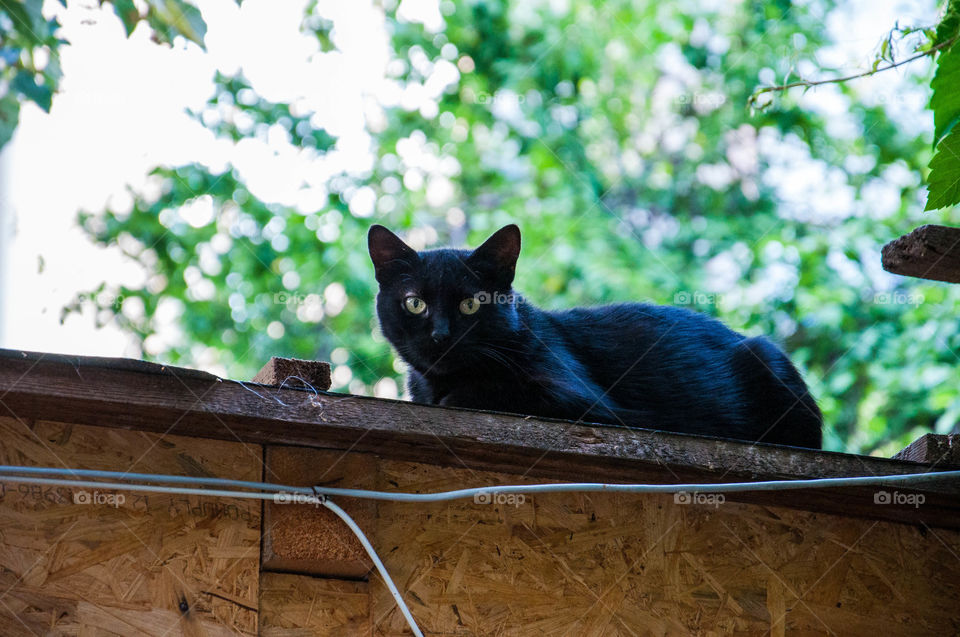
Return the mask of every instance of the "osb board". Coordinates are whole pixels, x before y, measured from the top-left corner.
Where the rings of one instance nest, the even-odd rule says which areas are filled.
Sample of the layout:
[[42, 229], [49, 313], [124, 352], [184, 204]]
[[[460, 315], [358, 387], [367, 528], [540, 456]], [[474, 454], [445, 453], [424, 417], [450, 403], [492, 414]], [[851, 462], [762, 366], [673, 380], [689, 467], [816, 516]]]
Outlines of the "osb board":
[[334, 637], [370, 635], [368, 583], [364, 582], [325, 579], [302, 575], [264, 572], [261, 577], [260, 590], [260, 637]]
[[[265, 504], [262, 569], [266, 570], [303, 573], [330, 577], [365, 578], [373, 565], [356, 537], [334, 513], [322, 506], [297, 503], [293, 497]], [[321, 486], [344, 488], [371, 489], [375, 487], [376, 460], [373, 455], [269, 445], [266, 450], [266, 474], [271, 481], [294, 486]], [[370, 528], [376, 511], [376, 503], [371, 500], [343, 499], [337, 501], [362, 528]]]
[[[185, 636], [256, 634], [257, 621], [260, 503], [253, 500], [200, 498], [7, 483], [0, 490], [0, 621], [3, 635], [148, 635]], [[260, 446], [144, 433], [111, 428], [0, 418], [0, 463], [160, 473], [254, 480], [260, 479]]]
[[[380, 503], [373, 542], [425, 633], [441, 635], [829, 635], [954, 635], [960, 631], [960, 534], [950, 531], [736, 503], [677, 503], [671, 495], [544, 494], [513, 503], [490, 504], [461, 501], [430, 504]], [[384, 460], [378, 470], [379, 488], [427, 491], [521, 482], [517, 477]], [[409, 634], [402, 616], [379, 578], [370, 577], [371, 613], [375, 636]]]

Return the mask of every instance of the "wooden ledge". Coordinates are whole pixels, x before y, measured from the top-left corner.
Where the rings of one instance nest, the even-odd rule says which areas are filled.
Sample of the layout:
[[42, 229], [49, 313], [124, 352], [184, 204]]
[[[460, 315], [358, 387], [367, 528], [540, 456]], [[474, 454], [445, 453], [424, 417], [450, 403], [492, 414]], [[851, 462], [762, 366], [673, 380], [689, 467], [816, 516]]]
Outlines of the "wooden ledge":
[[318, 361], [311, 361], [299, 359], [272, 357], [268, 362], [254, 377], [252, 382], [281, 387], [287, 386], [307, 388], [320, 391], [329, 390], [331, 385], [331, 369], [329, 363]]
[[931, 464], [942, 470], [947, 469], [960, 469], [960, 434], [943, 435], [933, 434], [925, 434], [895, 455], [895, 459]]
[[882, 266], [888, 272], [925, 279], [956, 283], [960, 283], [960, 228], [937, 225], [924, 225], [882, 247]]
[[[373, 453], [385, 458], [570, 481], [586, 481], [664, 483], [745, 481], [915, 473], [931, 469], [929, 464], [646, 430], [635, 430], [478, 411], [419, 405], [405, 402], [289, 388], [277, 388], [222, 379], [194, 370], [117, 361], [0, 350], [0, 414], [13, 415], [29, 426], [31, 420], [49, 420], [246, 442]], [[726, 499], [948, 528], [960, 528], [960, 488], [942, 483], [923, 487], [926, 501], [922, 507], [875, 504], [873, 487], [729, 494]]]

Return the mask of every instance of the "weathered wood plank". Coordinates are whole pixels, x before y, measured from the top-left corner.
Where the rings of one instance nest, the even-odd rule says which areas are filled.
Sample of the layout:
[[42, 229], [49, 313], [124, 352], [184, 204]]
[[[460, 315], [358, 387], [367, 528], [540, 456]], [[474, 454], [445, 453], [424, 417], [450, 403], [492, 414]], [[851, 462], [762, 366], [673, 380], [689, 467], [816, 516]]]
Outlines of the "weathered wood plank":
[[941, 469], [960, 468], [960, 434], [948, 435], [924, 434], [893, 457], [897, 459], [914, 462], [926, 463]]
[[321, 391], [329, 390], [331, 383], [330, 364], [322, 361], [312, 361], [299, 359], [272, 357], [264, 367], [257, 373], [251, 382], [277, 386], [304, 387]]
[[314, 637], [367, 636], [371, 635], [368, 583], [362, 582], [315, 578], [307, 576], [264, 572], [261, 576], [260, 592], [259, 636], [264, 637]]
[[937, 225], [924, 225], [901, 237], [885, 245], [882, 249], [882, 267], [891, 273], [927, 279], [956, 283], [960, 283], [960, 228]]
[[[265, 444], [282, 444], [375, 453], [387, 458], [576, 481], [640, 482], [665, 483], [804, 478], [911, 473], [925, 470], [924, 465], [894, 460], [643, 430], [635, 430], [467, 410], [445, 408], [339, 394], [248, 385], [169, 367], [153, 373], [84, 365], [82, 361], [47, 360], [45, 356], [0, 350], [0, 411], [26, 418], [39, 418]], [[787, 506], [910, 523], [960, 528], [960, 497], [926, 488], [926, 504], [920, 507], [874, 504], [874, 488], [735, 494], [727, 499]]]
[[[372, 567], [369, 557], [352, 531], [331, 511], [321, 505], [311, 506], [296, 503], [296, 499], [292, 497], [264, 503], [262, 571], [270, 571], [304, 573], [317, 576], [357, 579], [365, 578]], [[376, 461], [373, 455], [283, 446], [269, 446], [266, 451], [265, 474], [269, 481], [296, 486], [320, 486], [365, 489], [375, 489]], [[347, 499], [342, 504], [349, 515], [364, 529], [370, 529], [376, 513], [376, 501]]]

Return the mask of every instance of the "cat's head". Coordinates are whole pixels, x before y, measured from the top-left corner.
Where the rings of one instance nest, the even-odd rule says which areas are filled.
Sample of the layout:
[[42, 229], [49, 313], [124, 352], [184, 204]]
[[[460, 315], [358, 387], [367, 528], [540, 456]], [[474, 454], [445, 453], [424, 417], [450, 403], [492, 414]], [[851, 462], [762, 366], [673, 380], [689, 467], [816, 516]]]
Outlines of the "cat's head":
[[440, 249], [417, 252], [382, 225], [373, 225], [368, 233], [368, 247], [380, 288], [377, 298], [377, 311], [383, 333], [406, 362], [423, 374], [439, 375], [489, 363], [497, 347], [517, 329], [516, 299], [511, 289], [520, 248], [520, 230], [515, 224], [500, 229], [475, 250]]

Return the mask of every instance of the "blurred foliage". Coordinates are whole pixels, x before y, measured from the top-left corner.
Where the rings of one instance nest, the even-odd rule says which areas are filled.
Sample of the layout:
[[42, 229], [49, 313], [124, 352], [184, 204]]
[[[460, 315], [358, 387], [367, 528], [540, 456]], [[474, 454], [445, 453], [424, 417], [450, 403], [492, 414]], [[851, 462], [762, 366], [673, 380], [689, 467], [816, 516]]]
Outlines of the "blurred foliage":
[[[570, 0], [570, 3], [441, 2], [444, 28], [436, 34], [398, 18], [393, 4], [384, 7], [392, 54], [387, 75], [400, 91], [433, 91], [436, 97], [411, 106], [372, 107], [365, 114], [376, 157], [369, 172], [335, 174], [322, 185], [304, 183], [301, 206], [257, 200], [236, 167], [159, 167], [130, 209], [83, 215], [83, 224], [99, 243], [119, 246], [149, 274], [143, 287], [98, 290], [101, 319], [115, 321], [142, 338], [143, 356], [218, 370], [247, 379], [272, 355], [333, 360], [335, 388], [389, 396], [401, 371], [377, 328], [372, 304], [376, 289], [365, 246], [365, 230], [375, 221], [402, 232], [417, 247], [478, 242], [505, 222], [519, 222], [524, 242], [516, 284], [533, 302], [548, 308], [630, 300], [683, 304], [719, 317], [736, 330], [774, 336], [800, 366], [826, 414], [826, 448], [889, 455], [925, 431], [954, 431], [960, 418], [958, 287], [887, 276], [879, 266], [880, 246], [914, 226], [924, 202], [920, 178], [931, 155], [929, 137], [908, 135], [883, 105], [862, 103], [849, 85], [830, 88], [843, 113], [827, 115], [803, 107], [789, 93], [755, 116], [744, 107], [752, 91], [768, 77], [782, 77], [825, 45], [826, 2], [678, 3]], [[271, 139], [306, 161], [322, 161], [338, 143], [303, 104], [278, 104], [262, 99], [242, 77], [218, 76], [216, 93], [199, 118], [227, 144]], [[310, 6], [304, 29], [317, 29], [322, 51], [337, 52], [328, 21]]]
[[0, 148], [9, 141], [17, 124], [21, 100], [26, 99], [34, 102], [45, 111], [49, 111], [61, 72], [55, 52], [61, 42], [55, 35], [59, 25], [55, 20], [48, 20], [41, 13], [42, 0], [0, 0]]
[[[198, 9], [194, 6], [182, 0], [145, 0], [138, 6], [134, 0], [109, 0], [124, 26], [128, 36], [133, 32], [139, 22], [144, 21], [150, 26], [153, 40], [159, 43], [171, 43], [174, 35], [180, 35], [203, 47], [206, 25]], [[101, 5], [108, 0], [100, 0]]]
[[[57, 36], [60, 25], [56, 18], [47, 18], [43, 12], [43, 0], [0, 0], [0, 149], [10, 140], [19, 119], [20, 104], [25, 100], [32, 101], [48, 113], [61, 76], [58, 49], [67, 42]], [[151, 29], [153, 40], [169, 44], [174, 36], [180, 35], [202, 46], [206, 26], [197, 8], [182, 0], [148, 0], [140, 5], [146, 8], [142, 10], [131, 0], [111, 0], [111, 4], [123, 23], [129, 36], [140, 21], [145, 21]], [[66, 0], [60, 0], [62, 6], [66, 7]]]
[[[800, 78], [780, 84], [758, 88], [748, 99], [748, 106], [762, 110], [771, 104], [771, 94], [798, 88], [805, 90], [827, 84], [841, 84], [895, 69], [927, 56], [937, 57], [937, 70], [931, 82], [932, 95], [929, 105], [934, 113], [934, 153], [929, 165], [927, 200], [925, 210], [935, 210], [952, 206], [960, 202], [960, 155], [957, 151], [960, 146], [960, 127], [955, 127], [960, 120], [960, 45], [954, 47], [960, 40], [960, 0], [946, 0], [944, 13], [937, 25], [929, 27], [900, 26], [899, 21], [882, 42], [870, 70], [846, 76], [812, 80]], [[914, 45], [915, 55], [899, 61], [895, 58], [896, 49], [895, 40], [901, 40], [915, 34], [923, 35]]]

